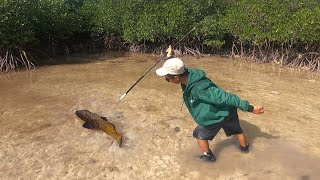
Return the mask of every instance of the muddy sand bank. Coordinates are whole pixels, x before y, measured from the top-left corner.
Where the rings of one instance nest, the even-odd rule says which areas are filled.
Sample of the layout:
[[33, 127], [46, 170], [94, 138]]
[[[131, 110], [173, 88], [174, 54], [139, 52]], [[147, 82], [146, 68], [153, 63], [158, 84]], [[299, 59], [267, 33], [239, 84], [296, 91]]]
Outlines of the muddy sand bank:
[[[164, 79], [156, 76], [153, 69], [121, 102], [117, 101], [127, 89], [150, 67], [154, 64], [158, 57], [150, 55], [127, 55], [119, 57], [100, 56], [85, 63], [78, 63], [40, 67], [27, 76], [23, 71], [17, 77], [9, 79], [2, 77], [0, 81], [0, 160], [0, 178], [5, 179], [174, 179], [282, 179], [292, 179], [311, 180], [320, 178], [320, 137], [317, 132], [320, 127], [320, 88], [319, 77], [316, 75], [286, 68], [282, 69], [272, 65], [215, 57], [207, 57], [198, 59], [191, 57], [183, 57], [187, 66], [204, 70], [209, 78], [221, 87], [254, 104], [262, 104], [265, 108], [265, 114], [259, 116], [239, 111], [242, 126], [252, 147], [250, 154], [243, 154], [238, 151], [236, 138], [227, 138], [221, 130], [210, 146], [217, 158], [217, 162], [210, 164], [197, 161], [194, 157], [201, 153], [192, 137], [192, 131], [196, 125], [184, 105], [181, 111], [182, 94], [179, 86], [167, 83]], [[124, 136], [123, 148], [119, 148], [115, 140], [103, 132], [89, 130], [82, 128], [82, 121], [75, 116], [74, 111], [80, 109], [86, 109], [108, 118]]]

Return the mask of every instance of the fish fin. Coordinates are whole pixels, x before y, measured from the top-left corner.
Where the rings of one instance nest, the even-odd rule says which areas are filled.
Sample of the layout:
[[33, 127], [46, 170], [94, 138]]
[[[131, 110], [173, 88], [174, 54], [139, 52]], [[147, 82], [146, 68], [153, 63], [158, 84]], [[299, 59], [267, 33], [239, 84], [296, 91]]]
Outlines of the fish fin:
[[119, 146], [121, 149], [123, 142], [122, 135], [119, 136], [121, 137], [117, 139]]
[[106, 117], [102, 117], [101, 115], [100, 119], [101, 118], [107, 122], [108, 122], [107, 118]]
[[90, 123], [86, 122], [82, 125], [84, 128], [91, 129], [93, 129], [92, 125]]

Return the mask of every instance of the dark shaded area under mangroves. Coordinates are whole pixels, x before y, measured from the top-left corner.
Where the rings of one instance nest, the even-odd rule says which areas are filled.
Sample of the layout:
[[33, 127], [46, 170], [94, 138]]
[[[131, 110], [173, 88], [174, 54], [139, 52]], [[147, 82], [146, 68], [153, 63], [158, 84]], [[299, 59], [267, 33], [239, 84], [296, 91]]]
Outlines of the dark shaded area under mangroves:
[[258, 1], [240, 0], [183, 0], [179, 1], [161, 0], [156, 1], [138, 0], [123, 1], [111, 0], [48, 0], [14, 1], [0, 0], [0, 71], [5, 72], [13, 71], [21, 67], [25, 67], [31, 69], [40, 64], [45, 64], [46, 59], [59, 55], [65, 55], [82, 52], [98, 52], [105, 49], [116, 51], [121, 50], [133, 52], [163, 52], [168, 45], [176, 42], [194, 27], [197, 29], [176, 47], [178, 54], [200, 55], [207, 54], [223, 55], [276, 63], [282, 66], [293, 66], [313, 71], [320, 71], [320, 0], [262, 0]]

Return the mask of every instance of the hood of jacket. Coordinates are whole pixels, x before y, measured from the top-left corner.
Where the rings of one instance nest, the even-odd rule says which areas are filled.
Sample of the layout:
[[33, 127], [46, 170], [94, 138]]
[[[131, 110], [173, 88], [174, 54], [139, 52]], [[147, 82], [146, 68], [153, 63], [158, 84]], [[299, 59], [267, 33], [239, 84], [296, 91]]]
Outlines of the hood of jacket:
[[186, 92], [190, 91], [195, 84], [195, 83], [204, 79], [208, 79], [205, 77], [206, 75], [204, 71], [190, 68], [189, 68], [187, 69], [186, 69], [188, 73], [188, 80], [186, 85], [182, 84], [181, 85], [183, 91]]

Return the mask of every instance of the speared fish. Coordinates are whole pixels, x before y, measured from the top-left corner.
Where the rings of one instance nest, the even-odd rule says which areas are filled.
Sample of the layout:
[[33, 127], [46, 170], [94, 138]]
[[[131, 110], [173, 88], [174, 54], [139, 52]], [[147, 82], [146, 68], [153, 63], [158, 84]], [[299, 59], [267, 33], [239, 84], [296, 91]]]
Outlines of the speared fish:
[[111, 136], [116, 139], [120, 148], [122, 145], [122, 136], [121, 134], [117, 132], [115, 127], [112, 123], [108, 122], [107, 118], [103, 117], [101, 117], [98, 115], [87, 110], [78, 110], [74, 113], [82, 120], [86, 122], [82, 126], [88, 129], [92, 129], [101, 130], [105, 132]]

